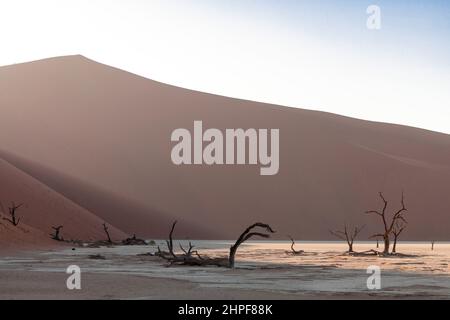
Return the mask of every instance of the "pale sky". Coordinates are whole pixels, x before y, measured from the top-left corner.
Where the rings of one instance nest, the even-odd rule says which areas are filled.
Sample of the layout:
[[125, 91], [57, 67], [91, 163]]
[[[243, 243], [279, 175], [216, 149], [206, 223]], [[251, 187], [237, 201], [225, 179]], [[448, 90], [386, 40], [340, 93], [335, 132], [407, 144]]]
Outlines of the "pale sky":
[[[0, 66], [61, 55], [78, 54], [159, 81], [191, 89], [234, 97], [335, 113], [364, 119], [404, 124], [450, 133], [450, 2], [442, 0], [341, 1], [321, 0], [312, 1], [290, 0], [278, 1], [220, 0], [121, 0], [0, 0]], [[381, 7], [381, 30], [368, 30], [366, 9], [371, 3]]]

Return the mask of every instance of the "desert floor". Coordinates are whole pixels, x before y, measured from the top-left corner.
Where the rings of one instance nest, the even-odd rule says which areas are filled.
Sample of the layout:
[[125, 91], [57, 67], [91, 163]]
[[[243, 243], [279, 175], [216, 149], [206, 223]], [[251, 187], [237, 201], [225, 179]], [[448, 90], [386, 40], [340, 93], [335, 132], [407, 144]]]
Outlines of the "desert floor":
[[[0, 299], [210, 299], [391, 299], [450, 299], [450, 244], [437, 243], [433, 252], [429, 243], [400, 243], [397, 250], [409, 256], [385, 257], [354, 257], [343, 254], [346, 248], [343, 243], [298, 243], [296, 249], [306, 250], [302, 256], [289, 255], [290, 242], [269, 242], [250, 242], [241, 246], [238, 252], [236, 270], [213, 267], [199, 267], [167, 266], [166, 262], [157, 257], [137, 255], [155, 251], [157, 246], [136, 246], [105, 248], [67, 248], [49, 251], [12, 253], [0, 255]], [[230, 243], [223, 241], [192, 241], [202, 255], [225, 256]], [[66, 268], [71, 265], [78, 265], [81, 269], [81, 290], [68, 290], [66, 286]], [[381, 270], [381, 290], [371, 290], [367, 288], [368, 266], [379, 266]], [[374, 249], [374, 243], [359, 243], [354, 245], [356, 251]], [[162, 241], [157, 241], [157, 245], [164, 245]]]

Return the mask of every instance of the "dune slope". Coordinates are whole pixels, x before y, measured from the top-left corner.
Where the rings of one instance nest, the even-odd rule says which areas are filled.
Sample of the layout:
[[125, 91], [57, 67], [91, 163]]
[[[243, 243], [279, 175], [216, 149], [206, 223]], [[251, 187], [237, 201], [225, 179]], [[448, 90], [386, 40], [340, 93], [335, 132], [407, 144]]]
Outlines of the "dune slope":
[[[32, 177], [13, 166], [4, 160], [0, 159], [0, 210], [0, 246], [4, 248], [23, 247], [56, 244], [48, 235], [54, 230], [50, 227], [64, 225], [61, 234], [66, 240], [74, 239], [89, 240], [106, 239], [102, 227], [103, 220]], [[10, 218], [8, 209], [14, 201], [16, 205], [23, 204], [17, 211], [17, 216], [20, 220], [18, 226], [14, 227], [6, 218]], [[110, 225], [111, 236], [115, 239], [121, 239], [125, 238], [125, 233]]]
[[[378, 230], [381, 224], [376, 218], [364, 214], [365, 210], [381, 208], [378, 191], [383, 191], [389, 201], [389, 210], [398, 209], [402, 189], [405, 193], [409, 225], [403, 239], [427, 240], [432, 238], [450, 240], [450, 200], [448, 196], [450, 177], [450, 136], [410, 127], [364, 121], [326, 113], [277, 106], [201, 93], [163, 84], [94, 62], [81, 56], [69, 56], [4, 67], [0, 67], [0, 148], [6, 152], [53, 170], [58, 173], [122, 198], [143, 209], [137, 215], [131, 210], [124, 213], [120, 206], [95, 205], [103, 218], [113, 217], [117, 227], [138, 230], [150, 237], [160, 234], [158, 230], [170, 220], [181, 219], [192, 226], [182, 234], [193, 238], [235, 238], [244, 226], [258, 220], [272, 224], [282, 238], [288, 233], [300, 239], [330, 239], [328, 230], [340, 227], [346, 222], [350, 224], [367, 224], [363, 238]], [[170, 135], [175, 128], [192, 128], [193, 120], [202, 120], [205, 128], [280, 128], [280, 172], [274, 176], [259, 176], [259, 166], [174, 166], [170, 159], [171, 148]], [[44, 179], [56, 190], [63, 187], [65, 195], [72, 199], [83, 199], [80, 188], [60, 179], [58, 183], [47, 174], [24, 162], [20, 164], [12, 162], [25, 171], [33, 170], [33, 178]], [[143, 228], [144, 214], [151, 216], [158, 228]]]

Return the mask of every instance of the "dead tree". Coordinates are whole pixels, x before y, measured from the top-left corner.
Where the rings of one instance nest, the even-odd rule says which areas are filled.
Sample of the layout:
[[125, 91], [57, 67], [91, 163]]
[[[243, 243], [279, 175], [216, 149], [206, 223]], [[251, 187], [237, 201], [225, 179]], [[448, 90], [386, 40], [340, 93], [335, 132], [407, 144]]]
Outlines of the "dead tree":
[[62, 224], [61, 226], [53, 227], [51, 228], [54, 230], [54, 234], [50, 234], [50, 236], [51, 236], [53, 240], [60, 241], [64, 241], [60, 236], [60, 231], [63, 227]]
[[173, 235], [175, 227], [177, 223], [177, 221], [174, 221], [174, 222], [169, 233], [169, 238], [166, 242], [168, 250], [169, 251], [162, 251], [159, 246], [157, 247], [159, 251], [154, 254], [156, 255], [166, 259], [170, 259], [175, 258], [177, 257], [173, 250]]
[[[15, 205], [15, 203], [13, 201], [11, 207], [8, 207], [9, 214], [11, 218], [2, 218], [7, 221], [8, 221], [15, 226], [17, 226], [18, 225], [20, 221], [20, 217], [17, 217], [16, 214], [17, 210], [24, 205], [23, 204]], [[3, 206], [4, 205], [1, 205], [1, 208], [4, 213]]]
[[[235, 257], [238, 247], [243, 243], [251, 238], [255, 236], [263, 237], [264, 238], [268, 238], [270, 237], [270, 233], [275, 233], [275, 231], [267, 224], [257, 222], [257, 223], [254, 224], [248, 227], [240, 236], [234, 245], [230, 247], [229, 262], [229, 266], [230, 268], [234, 268], [235, 264]], [[267, 233], [251, 232], [256, 227], [264, 228], [265, 229]]]
[[337, 230], [339, 231], [331, 231], [330, 229], [330, 233], [336, 237], [347, 242], [349, 249], [348, 248], [348, 253], [353, 253], [353, 246], [354, 242], [358, 235], [364, 228], [364, 226], [360, 227], [355, 227], [351, 233], [348, 229], [346, 224], [345, 226], [344, 224], [344, 229], [343, 231]]
[[180, 248], [184, 254], [177, 254], [174, 252], [173, 239], [173, 235], [177, 221], [175, 221], [172, 225], [169, 235], [169, 239], [166, 242], [168, 251], [162, 251], [158, 245], [158, 250], [154, 255], [168, 261], [170, 266], [173, 265], [203, 266], [209, 265], [212, 266], [228, 267], [228, 259], [224, 258], [211, 258], [206, 256], [202, 256], [195, 250], [193, 250], [194, 246], [189, 242], [189, 249], [186, 251], [180, 243]]
[[288, 236], [291, 241], [291, 251], [292, 255], [300, 255], [304, 253], [304, 250], [295, 250], [294, 245], [295, 247], [295, 242], [293, 238], [290, 236]]
[[399, 221], [396, 222], [392, 232], [394, 236], [394, 241], [393, 246], [392, 253], [396, 253], [396, 249], [397, 241], [400, 235], [404, 230], [406, 227], [406, 223], [403, 222], [399, 220]]
[[197, 252], [195, 251], [193, 251], [194, 246], [193, 246], [191, 242], [189, 242], [189, 247], [187, 251], [180, 243], [179, 245], [180, 249], [184, 252], [184, 254], [188, 257], [192, 256], [193, 252]]
[[103, 227], [105, 234], [106, 232], [107, 237], [107, 241], [108, 243], [112, 243], [112, 240], [111, 240], [109, 232], [108, 227], [105, 222], [104, 224], [103, 222]]
[[384, 242], [384, 247], [383, 254], [388, 256], [390, 245], [390, 236], [392, 232], [397, 221], [402, 221], [407, 224], [407, 222], [403, 215], [404, 212], [407, 211], [404, 201], [404, 195], [402, 192], [401, 203], [401, 208], [394, 213], [390, 221], [388, 221], [387, 212], [386, 212], [388, 205], [387, 201], [380, 191], [379, 195], [383, 203], [383, 207], [381, 212], [374, 210], [366, 211], [366, 214], [374, 214], [380, 217], [382, 221], [384, 229], [382, 233], [376, 234], [370, 238], [375, 238], [382, 237]]
[[258, 236], [266, 238], [270, 237], [270, 235], [265, 233], [251, 232], [254, 228], [259, 227], [265, 228], [268, 233], [275, 233], [269, 225], [261, 223], [256, 223], [247, 228], [241, 235], [232, 247], [231, 245], [229, 257], [225, 258], [218, 258], [203, 256], [200, 255], [198, 251], [192, 249], [195, 247], [190, 243], [187, 250], [180, 245], [180, 249], [182, 250], [183, 254], [175, 254], [173, 247], [173, 233], [177, 223], [176, 220], [173, 224], [169, 234], [169, 238], [166, 242], [168, 251], [162, 251], [159, 246], [157, 252], [153, 254], [162, 258], [168, 261], [170, 265], [174, 265], [207, 266], [214, 266], [234, 268], [234, 262], [237, 249], [243, 243], [254, 236]]
[[174, 257], [175, 257], [175, 254], [173, 250], [173, 242], [172, 238], [175, 227], [177, 223], [177, 221], [175, 221], [172, 226], [171, 230], [169, 234], [169, 240], [166, 240], [167, 246], [170, 254]]

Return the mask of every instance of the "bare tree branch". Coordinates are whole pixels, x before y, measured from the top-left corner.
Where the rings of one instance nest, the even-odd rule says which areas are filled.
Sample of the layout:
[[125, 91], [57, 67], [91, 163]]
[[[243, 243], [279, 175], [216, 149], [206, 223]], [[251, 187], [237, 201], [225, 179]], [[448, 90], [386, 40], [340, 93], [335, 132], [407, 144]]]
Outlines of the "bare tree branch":
[[228, 267], [228, 259], [224, 258], [215, 258], [203, 257], [199, 254], [197, 250], [193, 250], [194, 247], [190, 241], [189, 244], [189, 248], [187, 251], [180, 243], [179, 246], [181, 250], [182, 250], [183, 254], [176, 254], [173, 250], [173, 235], [177, 221], [172, 224], [172, 227], [169, 234], [169, 238], [166, 242], [169, 252], [162, 251], [158, 245], [158, 251], [154, 255], [168, 261], [170, 266], [173, 265], [178, 265], [201, 266], [212, 265], [224, 267]]
[[173, 233], [177, 223], [177, 221], [173, 221], [175, 222], [173, 223], [169, 234], [169, 240], [166, 240], [167, 246], [170, 254], [175, 257], [175, 254], [173, 250]]
[[[241, 244], [249, 239], [253, 236], [258, 236], [266, 238], [270, 238], [270, 233], [275, 233], [275, 231], [267, 224], [257, 222], [247, 228], [240, 236], [233, 246], [232, 245], [230, 249], [229, 260], [229, 264], [230, 268], [234, 268], [235, 262], [235, 255], [238, 248]], [[269, 234], [255, 233], [251, 233], [252, 228], [253, 229], [257, 227], [262, 228], [266, 230]]]
[[340, 231], [340, 230], [335, 231], [329, 230], [330, 233], [338, 238], [347, 242], [349, 248], [348, 251], [350, 253], [354, 252], [353, 249], [353, 245], [355, 240], [359, 234], [364, 228], [366, 226], [358, 227], [354, 227], [352, 232], [349, 232], [347, 225], [345, 223], [344, 227], [344, 231]]
[[[22, 208], [23, 203], [18, 205], [15, 205], [15, 203], [13, 201], [11, 207], [8, 208], [9, 212], [9, 216], [10, 214], [11, 218], [2, 218], [7, 221], [8, 221], [15, 226], [17, 226], [18, 225], [20, 221], [20, 217], [18, 217], [16, 216], [16, 212], [21, 206]], [[1, 204], [2, 212], [4, 212], [3, 204], [2, 206]]]
[[[404, 198], [404, 194], [402, 191], [401, 202], [401, 208], [394, 213], [389, 223], [388, 222], [388, 218], [386, 215], [386, 211], [388, 206], [388, 202], [384, 196], [382, 192], [379, 192], [379, 196], [383, 203], [383, 207], [381, 212], [375, 210], [367, 211], [366, 210], [366, 214], [375, 214], [381, 217], [382, 223], [383, 223], [384, 231], [381, 233], [373, 235], [371, 238], [377, 238], [382, 237], [384, 241], [384, 247], [383, 254], [389, 254], [390, 240], [390, 235], [392, 234], [396, 224], [399, 220], [406, 224], [407, 222], [403, 215], [407, 211]], [[398, 235], [396, 236], [393, 237], [398, 237]]]
[[106, 221], [104, 224], [103, 222], [103, 227], [105, 234], [106, 232], [107, 237], [107, 241], [110, 243], [112, 243], [112, 240], [111, 240], [107, 225], [106, 226]]
[[294, 237], [292, 237], [288, 235], [288, 236], [291, 241], [291, 253], [294, 255], [300, 255], [304, 253], [304, 250], [295, 250], [294, 245], [295, 247], [295, 242], [293, 238]]
[[399, 220], [397, 220], [394, 227], [392, 232], [394, 236], [394, 242], [393, 246], [392, 253], [396, 253], [396, 251], [397, 241], [401, 233], [403, 232], [407, 225], [403, 221]]
[[190, 256], [191, 256], [193, 252], [192, 250], [194, 247], [190, 241], [189, 244], [189, 248], [188, 250], [184, 249], [184, 248], [181, 244], [180, 242], [179, 246], [180, 248], [184, 253], [185, 255]]
[[182, 265], [201, 266], [212, 265], [224, 267], [234, 268], [234, 258], [239, 245], [251, 238], [257, 236], [267, 238], [271, 235], [266, 233], [256, 232], [250, 232], [256, 227], [264, 228], [268, 232], [273, 233], [275, 232], [269, 225], [261, 223], [256, 223], [247, 228], [240, 236], [234, 245], [230, 249], [230, 254], [228, 258], [213, 258], [204, 256], [202, 257], [196, 250], [192, 250], [194, 247], [190, 242], [188, 251], [180, 244], [179, 245], [183, 253], [184, 254], [176, 254], [173, 250], [173, 235], [176, 224], [176, 220], [172, 226], [171, 230], [169, 234], [169, 238], [166, 242], [169, 252], [162, 251], [158, 246], [158, 250], [154, 255], [158, 256], [168, 261], [170, 266], [174, 264]]

